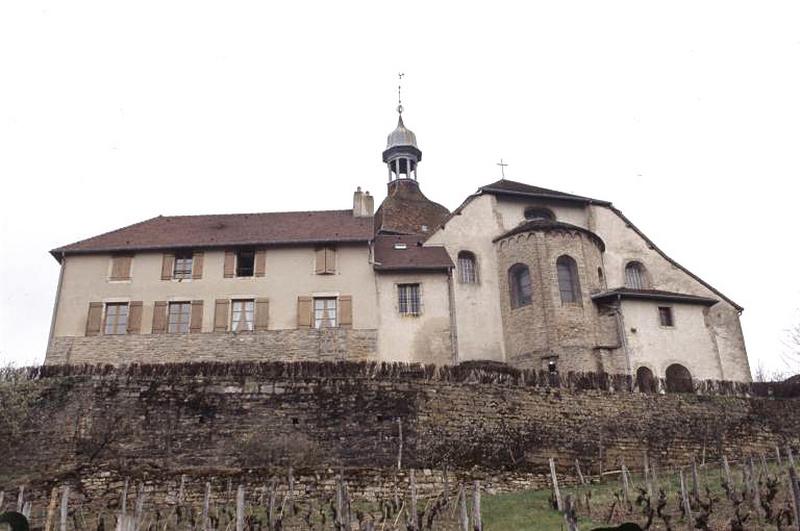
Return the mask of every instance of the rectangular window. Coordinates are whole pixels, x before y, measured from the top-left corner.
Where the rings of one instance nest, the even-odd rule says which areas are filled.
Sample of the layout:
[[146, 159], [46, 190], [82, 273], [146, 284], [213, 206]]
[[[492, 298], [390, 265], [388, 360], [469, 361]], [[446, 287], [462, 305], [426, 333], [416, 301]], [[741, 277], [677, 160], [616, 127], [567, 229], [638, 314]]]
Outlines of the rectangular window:
[[105, 310], [105, 316], [104, 335], [123, 335], [127, 333], [129, 309], [128, 303], [107, 303]]
[[111, 269], [110, 280], [114, 281], [125, 280], [130, 280], [131, 274], [132, 255], [113, 255], [111, 258]]
[[250, 277], [254, 276], [255, 254], [254, 250], [239, 250], [236, 255], [236, 277]]
[[335, 274], [336, 270], [336, 253], [334, 248], [328, 247], [315, 249], [315, 274]]
[[187, 279], [192, 278], [193, 257], [191, 253], [181, 253], [175, 255], [173, 274], [173, 279]]
[[673, 327], [674, 325], [672, 309], [671, 307], [658, 307], [659, 317], [661, 326], [666, 327]]
[[337, 298], [333, 297], [314, 298], [314, 328], [328, 328], [337, 326]]
[[404, 315], [417, 316], [421, 314], [420, 285], [418, 284], [398, 284], [398, 290], [399, 314]]
[[231, 330], [235, 332], [246, 331], [253, 331], [254, 327], [254, 300], [232, 300], [231, 325]]
[[191, 314], [191, 302], [170, 302], [168, 309], [168, 333], [188, 333], [189, 331]]

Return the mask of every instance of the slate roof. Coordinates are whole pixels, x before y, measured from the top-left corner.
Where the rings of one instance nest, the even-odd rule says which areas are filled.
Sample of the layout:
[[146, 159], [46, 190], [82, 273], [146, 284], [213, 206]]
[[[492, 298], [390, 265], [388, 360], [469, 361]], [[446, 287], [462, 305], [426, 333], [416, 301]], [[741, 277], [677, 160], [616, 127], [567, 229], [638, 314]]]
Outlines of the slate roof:
[[[455, 266], [444, 247], [436, 246], [423, 246], [421, 237], [417, 235], [396, 235], [380, 234], [375, 237], [374, 248], [375, 263], [373, 268], [377, 271], [444, 271]], [[395, 244], [405, 245], [406, 249], [396, 249]]]
[[623, 287], [592, 295], [592, 300], [600, 302], [615, 300], [619, 297], [625, 299], [630, 299], [651, 300], [669, 302], [678, 302], [711, 306], [719, 302], [717, 299], [682, 293], [658, 290], [625, 288]]
[[610, 202], [567, 193], [509, 180], [502, 179], [491, 184], [480, 187], [478, 192], [503, 195], [513, 195], [527, 197], [553, 199], [576, 202], [606, 205], [610, 205]]
[[601, 251], [605, 252], [605, 244], [601, 238], [593, 232], [585, 228], [568, 223], [551, 220], [538, 219], [525, 222], [493, 239], [493, 242], [496, 242], [507, 237], [524, 232], [563, 230], [579, 232], [587, 235], [596, 243]]
[[369, 242], [373, 237], [373, 217], [354, 217], [351, 209], [344, 210], [184, 216], [160, 216], [132, 225], [52, 250], [51, 254], [60, 260], [61, 254], [194, 248], [208, 248], [253, 245], [293, 245], [300, 244]]

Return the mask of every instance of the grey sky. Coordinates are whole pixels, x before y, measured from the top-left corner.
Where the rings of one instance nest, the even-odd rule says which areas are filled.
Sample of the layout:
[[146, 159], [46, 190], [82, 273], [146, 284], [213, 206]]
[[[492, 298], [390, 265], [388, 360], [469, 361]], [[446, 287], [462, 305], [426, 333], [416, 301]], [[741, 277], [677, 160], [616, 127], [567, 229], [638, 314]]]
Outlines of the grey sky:
[[418, 175], [425, 194], [452, 209], [479, 186], [500, 178], [496, 161], [506, 159], [508, 178], [611, 201], [672, 257], [744, 306], [743, 322], [751, 363], [781, 370], [782, 331], [800, 318], [797, 219], [800, 166], [800, 4], [793, 2], [467, 2], [53, 2], [5, 0], [0, 6], [0, 245], [0, 358], [24, 364], [43, 360], [59, 267], [47, 250], [157, 215], [347, 208], [357, 184], [383, 198], [386, 174], [380, 158], [386, 136], [396, 124], [396, 72], [405, 71], [404, 117], [424, 152]]

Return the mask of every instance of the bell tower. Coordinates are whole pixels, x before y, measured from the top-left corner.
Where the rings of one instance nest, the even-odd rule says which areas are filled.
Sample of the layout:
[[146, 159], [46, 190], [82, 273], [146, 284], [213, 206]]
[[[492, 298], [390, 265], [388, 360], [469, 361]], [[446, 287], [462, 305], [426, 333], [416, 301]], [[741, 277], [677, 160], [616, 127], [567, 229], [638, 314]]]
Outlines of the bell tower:
[[[417, 181], [417, 166], [423, 155], [417, 146], [415, 133], [405, 127], [402, 116], [403, 111], [401, 85], [398, 83], [398, 124], [395, 130], [388, 135], [386, 149], [383, 153], [383, 162], [387, 164], [389, 183], [401, 179]], [[398, 77], [401, 82], [404, 74], [400, 73]]]

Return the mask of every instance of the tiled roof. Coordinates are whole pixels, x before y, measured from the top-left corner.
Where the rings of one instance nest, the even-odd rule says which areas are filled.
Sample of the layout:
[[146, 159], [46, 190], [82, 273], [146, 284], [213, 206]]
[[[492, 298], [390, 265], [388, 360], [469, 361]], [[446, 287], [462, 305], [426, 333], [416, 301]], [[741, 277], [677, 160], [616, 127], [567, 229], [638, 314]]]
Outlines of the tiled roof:
[[446, 270], [455, 266], [444, 247], [434, 246], [422, 246], [421, 236], [411, 235], [389, 235], [383, 234], [376, 236], [374, 244], [375, 264], [373, 268], [377, 271], [406, 271], [429, 270]]
[[577, 202], [606, 205], [610, 205], [609, 202], [576, 195], [549, 189], [543, 188], [505, 179], [500, 180], [480, 188], [479, 191], [486, 193], [506, 195], [514, 195], [528, 197], [554, 199]]
[[602, 302], [612, 300], [619, 298], [663, 301], [668, 302], [678, 302], [698, 304], [707, 306], [711, 306], [719, 302], [717, 299], [675, 292], [649, 289], [640, 289], [626, 288], [622, 287], [613, 289], [608, 291], [592, 295], [592, 300]]
[[587, 235], [595, 242], [601, 251], [605, 252], [605, 244], [599, 236], [585, 228], [575, 225], [563, 222], [539, 219], [525, 222], [493, 239], [493, 243], [513, 235], [525, 232], [542, 231], [558, 231], [556, 230], [579, 232]]
[[327, 243], [366, 242], [373, 238], [373, 217], [354, 217], [351, 209], [328, 211], [287, 212], [184, 216], [161, 216], [52, 250], [51, 254], [59, 258], [61, 254], [188, 248], [206, 248], [251, 245], [281, 245]]
[[378, 209], [375, 215], [375, 232], [402, 234], [418, 234], [433, 231], [450, 212], [445, 207], [428, 199], [421, 191], [416, 181], [405, 179], [399, 179], [390, 183], [388, 187], [388, 194]]

